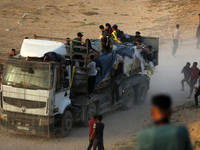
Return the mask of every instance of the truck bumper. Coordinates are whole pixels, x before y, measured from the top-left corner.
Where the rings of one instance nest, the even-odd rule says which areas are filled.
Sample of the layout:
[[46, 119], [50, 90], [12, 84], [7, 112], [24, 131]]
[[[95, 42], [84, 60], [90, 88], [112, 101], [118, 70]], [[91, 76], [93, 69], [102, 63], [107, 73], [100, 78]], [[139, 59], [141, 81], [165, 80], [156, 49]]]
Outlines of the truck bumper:
[[23, 133], [31, 134], [35, 134], [45, 136], [49, 136], [53, 134], [54, 132], [54, 117], [46, 116], [31, 115], [19, 113], [9, 112], [1, 112], [0, 115], [1, 126], [4, 128], [18, 132]]

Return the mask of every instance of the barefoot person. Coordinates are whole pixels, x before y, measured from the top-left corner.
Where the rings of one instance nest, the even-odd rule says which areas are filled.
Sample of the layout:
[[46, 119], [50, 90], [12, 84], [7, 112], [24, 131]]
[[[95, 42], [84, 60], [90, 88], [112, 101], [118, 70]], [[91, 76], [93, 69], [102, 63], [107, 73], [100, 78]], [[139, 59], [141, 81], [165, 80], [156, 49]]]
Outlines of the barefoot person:
[[189, 135], [188, 131], [186, 127], [182, 125], [175, 125], [171, 123], [170, 122], [170, 118], [172, 114], [171, 101], [170, 97], [165, 95], [157, 95], [152, 98], [152, 105], [151, 112], [153, 119], [154, 125], [151, 127], [139, 132], [137, 135], [137, 141], [136, 150], [191, 150], [193, 149], [191, 144]]

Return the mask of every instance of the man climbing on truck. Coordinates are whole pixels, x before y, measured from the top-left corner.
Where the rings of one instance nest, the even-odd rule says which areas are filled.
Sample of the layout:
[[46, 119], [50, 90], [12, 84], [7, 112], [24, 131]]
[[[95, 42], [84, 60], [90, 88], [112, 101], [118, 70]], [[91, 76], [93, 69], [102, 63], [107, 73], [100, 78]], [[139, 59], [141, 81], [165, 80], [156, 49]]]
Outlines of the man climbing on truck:
[[94, 61], [94, 55], [90, 55], [90, 62], [87, 66], [87, 59], [84, 60], [84, 62], [85, 68], [89, 68], [88, 75], [88, 89], [89, 97], [90, 99], [93, 95], [93, 94], [95, 83], [97, 72], [96, 67], [96, 63]]

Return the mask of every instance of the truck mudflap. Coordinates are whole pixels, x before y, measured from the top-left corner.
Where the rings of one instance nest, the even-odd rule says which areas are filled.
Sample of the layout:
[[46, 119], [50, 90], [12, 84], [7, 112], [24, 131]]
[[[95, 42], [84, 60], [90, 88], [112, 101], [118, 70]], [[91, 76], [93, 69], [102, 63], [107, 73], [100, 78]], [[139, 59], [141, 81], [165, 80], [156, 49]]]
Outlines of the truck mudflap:
[[50, 135], [54, 134], [54, 117], [46, 116], [30, 115], [19, 113], [7, 112], [3, 111], [0, 115], [1, 126], [6, 129], [15, 131], [17, 132], [31, 134], [35, 134], [43, 136], [52, 136]]

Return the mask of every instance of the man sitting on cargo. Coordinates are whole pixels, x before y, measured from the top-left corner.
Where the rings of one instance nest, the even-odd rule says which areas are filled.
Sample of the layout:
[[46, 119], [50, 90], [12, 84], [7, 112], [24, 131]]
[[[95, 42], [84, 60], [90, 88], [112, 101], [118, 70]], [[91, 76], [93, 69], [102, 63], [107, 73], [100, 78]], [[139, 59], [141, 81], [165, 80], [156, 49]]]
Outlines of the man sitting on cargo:
[[121, 33], [119, 29], [118, 31], [118, 26], [116, 24], [112, 26], [112, 29], [113, 31], [111, 36], [113, 40], [119, 43], [122, 43], [121, 38]]

